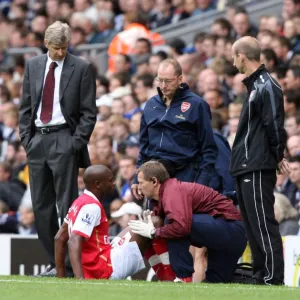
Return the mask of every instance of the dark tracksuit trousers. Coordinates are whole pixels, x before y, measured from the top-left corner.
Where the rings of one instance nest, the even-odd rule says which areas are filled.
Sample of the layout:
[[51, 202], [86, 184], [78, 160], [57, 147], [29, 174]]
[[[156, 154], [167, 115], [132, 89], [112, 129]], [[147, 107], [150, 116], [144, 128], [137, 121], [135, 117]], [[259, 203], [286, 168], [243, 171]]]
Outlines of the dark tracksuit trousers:
[[189, 251], [190, 244], [197, 247], [206, 247], [208, 250], [208, 264], [206, 274], [206, 281], [214, 283], [221, 282], [230, 282], [236, 267], [238, 261], [245, 249], [247, 241], [242, 221], [225, 220], [222, 218], [215, 218], [206, 214], [194, 214], [190, 233], [188, 237], [178, 240], [174, 240], [168, 239], [168, 246], [170, 262], [171, 266], [177, 277], [183, 278], [192, 276], [194, 271], [193, 264], [193, 258]]
[[282, 240], [279, 231], [279, 227], [274, 215], [274, 195], [273, 193], [276, 181], [276, 171], [272, 170], [261, 170], [237, 176], [237, 197], [239, 201], [240, 210], [242, 215], [246, 232], [249, 242], [252, 254], [253, 262], [254, 277], [260, 281], [269, 284], [283, 284], [284, 272], [283, 251]]

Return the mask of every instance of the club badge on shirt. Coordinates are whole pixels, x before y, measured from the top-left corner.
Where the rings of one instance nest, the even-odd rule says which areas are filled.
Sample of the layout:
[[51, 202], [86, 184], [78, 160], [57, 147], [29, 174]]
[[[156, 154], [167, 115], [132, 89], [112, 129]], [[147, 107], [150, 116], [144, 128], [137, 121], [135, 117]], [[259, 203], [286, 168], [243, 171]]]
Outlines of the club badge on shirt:
[[188, 102], [182, 102], [181, 106], [181, 110], [183, 113], [187, 111], [191, 106], [192, 105]]
[[86, 213], [82, 218], [82, 222], [86, 224], [87, 225], [91, 225], [93, 220], [94, 220], [95, 217], [89, 213]]

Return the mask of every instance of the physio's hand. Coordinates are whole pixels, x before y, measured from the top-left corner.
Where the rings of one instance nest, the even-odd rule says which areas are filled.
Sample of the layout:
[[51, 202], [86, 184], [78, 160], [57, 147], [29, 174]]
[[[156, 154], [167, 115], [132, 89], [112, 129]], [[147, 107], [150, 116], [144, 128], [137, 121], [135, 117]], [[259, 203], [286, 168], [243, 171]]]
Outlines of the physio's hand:
[[284, 158], [278, 163], [278, 174], [287, 176], [287, 174], [288, 176], [291, 172], [288, 161]]
[[131, 190], [134, 196], [137, 200], [139, 200], [143, 199], [143, 196], [140, 192], [139, 194], [138, 184], [132, 184], [131, 186]]
[[155, 232], [155, 228], [152, 221], [151, 216], [152, 215], [148, 215], [147, 217], [148, 221], [146, 224], [144, 221], [138, 220], [131, 220], [128, 225], [132, 231], [133, 232], [140, 235], [150, 239], [152, 239], [152, 235], [151, 234], [154, 230]]

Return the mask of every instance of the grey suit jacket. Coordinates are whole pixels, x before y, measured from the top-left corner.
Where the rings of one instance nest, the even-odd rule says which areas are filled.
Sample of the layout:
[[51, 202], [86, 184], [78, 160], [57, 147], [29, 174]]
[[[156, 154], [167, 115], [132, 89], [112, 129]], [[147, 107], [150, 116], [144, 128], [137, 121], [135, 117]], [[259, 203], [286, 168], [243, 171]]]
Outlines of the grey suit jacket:
[[[61, 110], [64, 117], [71, 130], [72, 136], [72, 142], [74, 150], [78, 155], [79, 162], [79, 166], [84, 168], [90, 165], [90, 161], [87, 146], [88, 142], [96, 121], [97, 111], [95, 100], [96, 98], [96, 86], [94, 73], [91, 64], [84, 60], [68, 53], [65, 58], [61, 76], [59, 95]], [[45, 69], [47, 60], [47, 54], [34, 57], [28, 60], [26, 64], [23, 85], [22, 99], [19, 112], [19, 124], [21, 141], [25, 149], [35, 132], [35, 121], [39, 104], [41, 100]]]

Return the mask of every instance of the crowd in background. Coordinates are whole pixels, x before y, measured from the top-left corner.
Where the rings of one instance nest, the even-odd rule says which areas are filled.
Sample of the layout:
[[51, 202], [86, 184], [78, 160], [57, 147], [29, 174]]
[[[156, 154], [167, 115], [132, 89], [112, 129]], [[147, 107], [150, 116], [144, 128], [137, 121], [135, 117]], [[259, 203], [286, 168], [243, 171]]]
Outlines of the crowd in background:
[[[82, 54], [75, 48], [82, 44], [104, 43], [108, 44], [108, 70], [98, 70], [95, 63], [97, 94], [98, 119], [89, 144], [89, 152], [92, 164], [104, 164], [112, 169], [116, 177], [117, 186], [114, 194], [104, 200], [104, 206], [108, 215], [112, 214], [117, 218], [110, 218], [110, 234], [115, 235], [140, 213], [142, 203], [135, 200], [130, 190], [131, 182], [136, 171], [136, 163], [139, 153], [139, 132], [140, 120], [146, 101], [157, 92], [157, 83], [155, 79], [159, 63], [167, 57], [173, 57], [179, 62], [183, 70], [183, 79], [195, 93], [201, 95], [210, 106], [212, 114], [212, 127], [224, 135], [232, 147], [243, 102], [247, 96], [247, 91], [242, 81], [245, 77], [232, 65], [231, 46], [237, 38], [248, 35], [255, 37], [259, 40], [262, 48], [261, 60], [282, 88], [284, 95], [285, 125], [288, 137], [286, 155], [290, 163], [291, 173], [288, 177], [278, 176], [276, 187], [275, 215], [280, 225], [281, 235], [297, 234], [299, 230], [298, 222], [300, 210], [300, 0], [283, 0], [283, 8], [280, 16], [268, 15], [261, 16], [257, 24], [251, 23], [251, 18], [244, 7], [238, 5], [239, 1], [189, 0], [61, 0], [34, 1], [14, 0], [0, 2], [0, 144], [0, 233], [11, 233], [32, 234], [36, 233], [28, 183], [28, 170], [25, 152], [19, 141], [18, 126], [18, 108], [22, 95], [22, 79], [26, 62], [30, 55], [14, 56], [8, 54], [7, 48], [37, 47], [46, 52], [43, 42], [45, 28], [56, 20], [63, 20], [71, 26], [72, 36], [69, 51], [77, 56]], [[214, 20], [209, 32], [195, 32], [193, 44], [186, 44], [180, 37], [166, 41], [158, 33], [151, 31], [157, 27], [178, 22], [183, 19], [204, 13], [211, 10], [223, 9], [227, 3], [226, 17]], [[83, 170], [79, 170], [78, 185], [80, 192], [84, 191]]]

